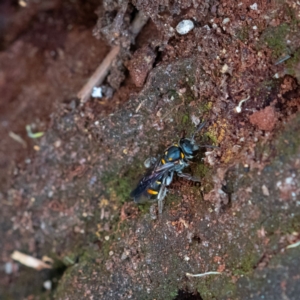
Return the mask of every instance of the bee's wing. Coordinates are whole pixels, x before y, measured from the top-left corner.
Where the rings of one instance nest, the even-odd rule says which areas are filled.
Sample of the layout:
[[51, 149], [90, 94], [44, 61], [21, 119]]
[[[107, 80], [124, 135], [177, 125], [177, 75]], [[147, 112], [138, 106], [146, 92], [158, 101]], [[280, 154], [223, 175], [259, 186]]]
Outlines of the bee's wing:
[[136, 188], [130, 193], [130, 197], [135, 199], [133, 200], [135, 200], [142, 196], [148, 187], [152, 185], [155, 181], [163, 177], [165, 173], [166, 173], [173, 168], [174, 164], [172, 163], [167, 163], [167, 164], [159, 166], [157, 166], [150, 172], [143, 177], [139, 182]]

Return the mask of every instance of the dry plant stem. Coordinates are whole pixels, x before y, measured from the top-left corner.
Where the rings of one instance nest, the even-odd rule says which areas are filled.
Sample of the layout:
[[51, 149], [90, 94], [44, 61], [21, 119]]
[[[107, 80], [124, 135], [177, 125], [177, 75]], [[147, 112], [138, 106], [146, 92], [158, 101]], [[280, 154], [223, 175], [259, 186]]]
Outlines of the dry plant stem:
[[300, 241], [297, 242], [286, 247], [287, 249], [294, 248], [300, 246]]
[[11, 258], [17, 261], [22, 264], [35, 269], [38, 270], [47, 269], [51, 269], [52, 267], [51, 265], [47, 264], [41, 260], [25, 254], [18, 251], [14, 251], [11, 256]]
[[203, 277], [209, 275], [219, 275], [222, 273], [218, 272], [205, 272], [207, 273], [194, 274], [186, 273], [186, 276], [191, 277]]
[[118, 54], [120, 50], [120, 46], [116, 46], [111, 49], [111, 50], [87, 82], [77, 95], [83, 105], [89, 98], [94, 87], [102, 83], [108, 73], [112, 63]]

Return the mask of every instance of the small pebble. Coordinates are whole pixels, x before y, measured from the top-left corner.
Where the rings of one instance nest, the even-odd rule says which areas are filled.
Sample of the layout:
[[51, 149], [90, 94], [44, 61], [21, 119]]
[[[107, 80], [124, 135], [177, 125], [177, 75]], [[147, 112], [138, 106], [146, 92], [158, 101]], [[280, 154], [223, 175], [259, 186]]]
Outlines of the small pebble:
[[228, 23], [229, 21], [230, 23], [230, 19], [229, 18], [225, 18], [222, 23], [224, 25]]
[[52, 284], [51, 280], [48, 280], [43, 283], [43, 287], [47, 290], [51, 290], [52, 286]]
[[55, 147], [58, 148], [61, 146], [62, 142], [61, 140], [57, 140], [54, 144]]
[[95, 98], [102, 98], [103, 94], [102, 96], [102, 88], [100, 87], [94, 87], [92, 91], [92, 97]]
[[227, 64], [225, 64], [222, 66], [221, 73], [225, 74], [227, 72], [229, 68]]
[[250, 9], [255, 10], [257, 10], [258, 6], [257, 7], [257, 3], [253, 3], [255, 4], [250, 5]]
[[270, 195], [268, 188], [267, 189], [266, 185], [262, 185], [262, 189], [263, 195], [267, 196], [271, 196]]
[[8, 274], [12, 274], [13, 270], [13, 264], [11, 262], [7, 262], [5, 265], [5, 273]]
[[182, 20], [181, 23], [180, 21], [176, 27], [176, 31], [181, 35], [184, 35], [191, 31], [194, 27], [194, 23], [190, 20]]

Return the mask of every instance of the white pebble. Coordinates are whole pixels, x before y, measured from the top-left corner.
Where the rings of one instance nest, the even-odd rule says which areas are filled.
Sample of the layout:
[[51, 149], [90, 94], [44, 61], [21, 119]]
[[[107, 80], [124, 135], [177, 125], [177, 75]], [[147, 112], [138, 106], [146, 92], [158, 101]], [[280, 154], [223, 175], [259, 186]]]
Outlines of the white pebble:
[[13, 264], [11, 262], [7, 262], [5, 265], [5, 273], [8, 274], [12, 274], [13, 270]]
[[250, 9], [255, 10], [257, 10], [258, 6], [257, 7], [257, 3], [253, 3], [255, 4], [250, 5]]
[[43, 283], [43, 287], [47, 290], [51, 290], [52, 288], [52, 282], [49, 280], [48, 280]]
[[229, 18], [225, 18], [222, 23], [224, 25], [228, 23], [229, 21], [230, 23], [230, 19]]
[[185, 261], [189, 261], [191, 259], [186, 255], [185, 254], [184, 259]]
[[221, 73], [225, 74], [229, 69], [228, 65], [226, 64], [224, 64], [221, 69]]
[[262, 189], [263, 195], [267, 196], [271, 196], [270, 195], [268, 188], [267, 189], [266, 185], [262, 185]]
[[180, 21], [176, 27], [176, 31], [181, 35], [184, 35], [191, 31], [194, 27], [194, 23], [190, 20], [182, 20], [181, 23]]
[[102, 88], [100, 87], [94, 87], [92, 91], [92, 97], [95, 98], [102, 98]]

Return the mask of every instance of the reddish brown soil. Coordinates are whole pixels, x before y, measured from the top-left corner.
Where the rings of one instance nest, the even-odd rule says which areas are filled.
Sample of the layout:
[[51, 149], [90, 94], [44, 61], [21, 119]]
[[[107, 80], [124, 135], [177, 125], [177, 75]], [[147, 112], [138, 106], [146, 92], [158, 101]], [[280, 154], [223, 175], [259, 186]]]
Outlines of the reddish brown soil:
[[[193, 190], [187, 181], [175, 181], [170, 189], [170, 196], [179, 194], [182, 199], [179, 204], [175, 201], [168, 204], [167, 224], [175, 233], [172, 240], [178, 249], [179, 242], [175, 238], [196, 223], [204, 224], [200, 234], [193, 235], [195, 250], [191, 252], [204, 267], [211, 258], [219, 272], [228, 271], [225, 262], [227, 253], [223, 256], [207, 254], [206, 261], [198, 256], [200, 244], [215, 233], [208, 209], [219, 211], [229, 203], [228, 195], [220, 191], [224, 184], [225, 173], [230, 165], [239, 162], [261, 171], [269, 161], [269, 154], [255, 152], [256, 142], [267, 143], [300, 108], [300, 92], [297, 73], [291, 75], [282, 63], [276, 64], [278, 58], [266, 44], [259, 44], [261, 34], [269, 27], [277, 28], [282, 23], [292, 24], [294, 20], [287, 8], [294, 9], [298, 17], [294, 1], [288, 1], [277, 9], [277, 1], [239, 1], [233, 5], [229, 0], [197, 1], [172, 2], [167, 9], [157, 1], [132, 1], [123, 16], [124, 22], [116, 33], [106, 35], [100, 30], [111, 22], [121, 9], [117, 1], [104, 1], [98, 9], [99, 1], [42, 1], [23, 8], [14, 1], [5, 0], [0, 5], [0, 33], [3, 37], [0, 42], [0, 178], [1, 230], [4, 234], [0, 263], [11, 262], [10, 255], [13, 250], [23, 248], [29, 253], [41, 256], [40, 250], [48, 247], [59, 257], [78, 243], [102, 251], [106, 242], [102, 235], [115, 235], [112, 220], [114, 215], [120, 216], [118, 227], [129, 221], [136, 227], [140, 212], [133, 202], [118, 205], [111, 190], [103, 191], [103, 183], [97, 181], [100, 173], [120, 161], [130, 166], [138, 154], [143, 156], [166, 146], [186, 130], [185, 115], [194, 117], [194, 122], [207, 117], [210, 136], [207, 141], [220, 146], [205, 157], [205, 163], [216, 171], [213, 177], [214, 189], [205, 195], [201, 203], [196, 202], [212, 183], [204, 178], [200, 189]], [[116, 89], [112, 98], [91, 99], [80, 108], [76, 95], [105, 56], [117, 36], [122, 46], [122, 52], [105, 82]], [[168, 91], [163, 90], [165, 82], [146, 80], [153, 67], [172, 66], [182, 58], [193, 58], [197, 63], [195, 83], [188, 85], [188, 70], [177, 91], [181, 102], [171, 107]], [[143, 239], [137, 228], [135, 234], [127, 237], [134, 263], [128, 260], [124, 265], [119, 258], [113, 256], [106, 261], [105, 272], [117, 272], [119, 266], [125, 266], [138, 285], [141, 279], [133, 266], [145, 258], [133, 248], [137, 238]], [[130, 38], [128, 27], [137, 9], [147, 12], [151, 19], [134, 42]], [[27, 274], [17, 263], [13, 263], [12, 275], [0, 278], [0, 287], [9, 287], [13, 290], [19, 278]], [[196, 28], [184, 37], [168, 30], [184, 18], [193, 18]], [[153, 97], [147, 107], [138, 100], [127, 108], [127, 102], [141, 91], [144, 85], [148, 86], [153, 82]], [[40, 143], [26, 134], [26, 125], [31, 125], [33, 132], [46, 132], [49, 128], [53, 131]], [[118, 189], [118, 180], [129, 173], [121, 168], [105, 185]], [[299, 48], [300, 40], [295, 33], [285, 37], [292, 52]], [[123, 107], [125, 119], [107, 118], [107, 125], [101, 121]], [[95, 214], [100, 211], [99, 224], [88, 231], [89, 218]], [[282, 198], [287, 198], [298, 191], [283, 183]], [[160, 247], [160, 223], [153, 225], [153, 238]], [[249, 207], [245, 197], [246, 191], [241, 197], [242, 201], [233, 208], [239, 213], [239, 206]], [[147, 116], [145, 126], [136, 128], [142, 113]], [[227, 224], [227, 215], [223, 214], [212, 222]], [[160, 258], [160, 248], [150, 243], [149, 249]], [[247, 217], [255, 222], [259, 214], [253, 208]], [[242, 104], [240, 114], [235, 109], [249, 94], [251, 99]], [[132, 135], [131, 128], [136, 131], [132, 140], [121, 143], [122, 139]], [[275, 86], [268, 83], [276, 74], [279, 78]], [[128, 118], [120, 133], [118, 123]], [[266, 238], [262, 228], [258, 234], [258, 238]], [[25, 287], [19, 295], [29, 295]], [[269, 193], [265, 186], [262, 193], [267, 197]], [[256, 2], [259, 9], [249, 9]], [[151, 129], [156, 133], [146, 139]], [[89, 181], [87, 190], [79, 188], [88, 184], [84, 180]], [[115, 251], [113, 242], [108, 250]], [[136, 113], [129, 118], [128, 111]], [[45, 219], [49, 226], [43, 229]], [[152, 224], [146, 223], [147, 232]], [[150, 287], [151, 283], [146, 277], [145, 281]], [[111, 127], [109, 134], [103, 130]], [[218, 248], [216, 241], [212, 252]], [[31, 270], [37, 280], [39, 275]], [[175, 121], [170, 122], [171, 114]]]

